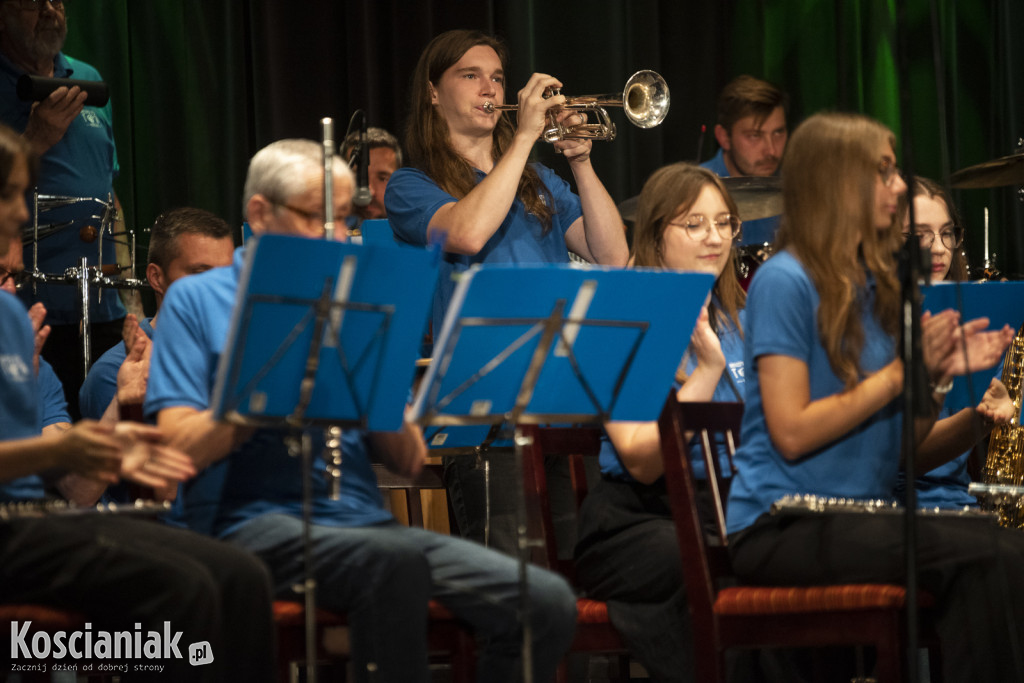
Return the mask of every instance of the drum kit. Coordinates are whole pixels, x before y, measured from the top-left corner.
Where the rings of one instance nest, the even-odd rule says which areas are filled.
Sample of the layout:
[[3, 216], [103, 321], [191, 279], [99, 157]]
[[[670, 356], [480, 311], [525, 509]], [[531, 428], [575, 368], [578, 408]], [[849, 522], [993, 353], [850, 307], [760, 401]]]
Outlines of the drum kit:
[[[75, 285], [82, 310], [82, 336], [84, 372], [88, 372], [91, 365], [90, 320], [89, 304], [91, 291], [96, 287], [98, 299], [102, 297], [104, 289], [142, 290], [149, 287], [148, 282], [133, 277], [136, 265], [136, 236], [134, 230], [114, 231], [119, 215], [112, 194], [105, 200], [97, 198], [42, 194], [37, 191], [33, 194], [33, 222], [22, 230], [22, 242], [26, 247], [31, 245], [31, 269], [27, 274], [34, 292], [40, 284]], [[42, 241], [71, 228], [75, 221], [40, 224], [40, 215], [56, 209], [76, 205], [94, 205], [100, 207], [98, 213], [88, 216], [89, 222], [79, 229], [79, 239], [86, 243], [97, 243], [97, 265], [88, 266], [87, 257], [82, 257], [77, 264], [70, 266], [62, 273], [43, 273], [39, 267], [39, 246]], [[116, 263], [103, 263], [103, 245], [105, 239], [124, 240], [129, 249], [130, 265], [124, 269]], [[122, 276], [122, 270], [128, 270], [130, 277]]]
[[[737, 206], [739, 215], [745, 222], [780, 215], [782, 211], [781, 179], [777, 176], [761, 177], [751, 176], [721, 178]], [[956, 189], [984, 189], [1016, 185], [1024, 187], [1024, 151], [961, 169], [950, 176], [949, 186]], [[737, 247], [738, 265], [738, 277], [746, 281], [755, 269], [774, 253], [774, 246], [767, 242], [763, 244], [749, 244]], [[631, 222], [635, 220], [640, 196], [634, 196], [619, 203], [618, 208], [623, 219]], [[988, 266], [987, 228], [986, 224], [986, 273]]]

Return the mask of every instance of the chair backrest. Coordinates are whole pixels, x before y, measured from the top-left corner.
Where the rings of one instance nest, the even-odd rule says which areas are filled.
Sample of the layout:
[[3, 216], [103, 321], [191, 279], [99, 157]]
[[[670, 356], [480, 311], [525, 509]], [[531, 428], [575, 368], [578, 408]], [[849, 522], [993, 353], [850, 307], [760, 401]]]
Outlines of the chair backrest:
[[436, 490], [445, 494], [449, 520], [449, 531], [454, 535], [458, 535], [458, 526], [450, 505], [447, 501], [446, 489], [443, 478], [443, 467], [439, 464], [426, 464], [421, 472], [414, 480], [394, 473], [389, 470], [383, 465], [375, 463], [373, 468], [376, 475], [378, 488], [383, 492], [398, 491], [403, 492], [410, 526], [424, 528], [423, 501], [421, 490]]
[[[738, 445], [743, 403], [714, 403], [680, 402], [670, 395], [663, 409], [659, 422], [666, 485], [676, 529], [688, 597], [694, 610], [710, 614], [720, 580], [732, 574], [726, 547], [725, 522], [721, 474], [718, 467], [719, 455], [716, 444], [725, 443], [731, 454]], [[697, 500], [697, 484], [690, 458], [691, 445], [694, 441], [701, 452], [708, 475], [708, 486], [714, 510], [715, 542], [711, 542], [705, 532], [705, 520], [701, 517]]]
[[574, 503], [577, 514], [588, 491], [586, 472], [583, 457], [588, 456], [595, 457], [599, 455], [601, 446], [601, 429], [597, 427], [543, 427], [535, 425], [525, 425], [520, 428], [529, 443], [523, 446], [523, 477], [527, 511], [535, 513], [530, 517], [529, 534], [531, 538], [541, 538], [542, 544], [535, 548], [532, 557], [533, 562], [560, 573], [572, 582], [576, 579], [572, 561], [559, 559], [559, 551], [548, 487], [547, 473], [545, 467], [545, 456], [555, 455], [568, 457]]

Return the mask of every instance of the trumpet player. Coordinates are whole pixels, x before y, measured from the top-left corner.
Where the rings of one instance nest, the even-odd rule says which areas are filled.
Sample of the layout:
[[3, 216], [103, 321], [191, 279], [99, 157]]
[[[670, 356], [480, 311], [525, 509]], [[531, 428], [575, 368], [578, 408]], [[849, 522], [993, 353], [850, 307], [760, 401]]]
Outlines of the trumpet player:
[[[629, 255], [623, 225], [615, 205], [591, 164], [591, 140], [564, 140], [554, 143], [555, 150], [566, 158], [579, 192], [577, 196], [553, 170], [529, 161], [531, 150], [546, 128], [549, 111], [565, 103], [564, 95], [545, 96], [550, 89], [563, 86], [556, 77], [535, 72], [518, 94], [517, 126], [513, 126], [509, 116], [484, 106], [504, 104], [508, 56], [504, 44], [478, 31], [454, 30], [435, 37], [422, 53], [413, 75], [411, 116], [407, 127], [405, 144], [412, 166], [398, 170], [389, 181], [385, 197], [388, 217], [399, 241], [423, 245], [442, 239], [445, 255], [433, 308], [433, 326], [438, 330], [454, 288], [452, 276], [477, 263], [567, 263], [569, 250], [596, 264], [624, 266]], [[585, 123], [585, 114], [564, 109], [555, 115], [568, 126]]]
[[[558, 108], [565, 103], [564, 95], [545, 96], [563, 84], [553, 76], [535, 73], [518, 93], [516, 124], [504, 113], [487, 105], [503, 105], [509, 56], [503, 43], [478, 31], [454, 30], [435, 37], [423, 51], [413, 74], [411, 115], [407, 126], [405, 144], [411, 164], [393, 174], [385, 194], [386, 211], [398, 241], [419, 245], [442, 242], [444, 251], [432, 312], [433, 331], [439, 331], [455, 287], [453, 277], [477, 263], [568, 263], [570, 250], [588, 262], [624, 267], [629, 255], [621, 216], [591, 163], [592, 140], [566, 139], [553, 143], [556, 151], [564, 156], [576, 182], [578, 195], [552, 169], [529, 161], [531, 150], [549, 124], [549, 113], [566, 127], [585, 123], [586, 114]], [[464, 458], [446, 460], [445, 476], [461, 533], [482, 542], [486, 540], [484, 473]], [[491, 499], [489, 545], [512, 553], [516, 552], [515, 509], [510, 487], [497, 487]], [[495, 480], [513, 476], [509, 462], [493, 462]], [[564, 528], [574, 533], [571, 518]]]

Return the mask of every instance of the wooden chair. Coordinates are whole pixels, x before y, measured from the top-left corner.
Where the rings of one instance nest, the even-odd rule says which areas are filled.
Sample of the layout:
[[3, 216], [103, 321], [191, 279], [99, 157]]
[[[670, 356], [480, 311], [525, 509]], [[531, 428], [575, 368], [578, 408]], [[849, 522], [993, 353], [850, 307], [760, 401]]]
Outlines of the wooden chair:
[[[20, 623], [31, 622], [26, 641], [31, 642], [33, 634], [42, 632], [52, 635], [62, 631], [66, 632], [84, 629], [87, 619], [80, 613], [48, 606], [32, 604], [0, 604], [0, 638], [9, 643], [10, 641], [12, 623], [16, 621]], [[50, 681], [51, 673], [40, 673], [24, 672], [19, 675], [27, 683], [31, 681]], [[89, 683], [101, 683], [111, 680], [111, 675], [93, 674], [84, 676]], [[83, 664], [89, 664], [89, 660], [64, 659], [61, 664], [76, 665], [80, 673]], [[52, 664], [59, 660], [52, 660]]]
[[[901, 682], [906, 649], [904, 630], [906, 591], [903, 586], [886, 584], [852, 584], [806, 587], [722, 587], [732, 576], [724, 524], [724, 510], [720, 495], [713, 496], [717, 505], [715, 524], [718, 538], [710, 543], [696, 503], [696, 484], [690, 459], [688, 434], [695, 434], [708, 471], [717, 473], [718, 454], [714, 446], [716, 434], [730, 445], [730, 455], [739, 441], [739, 429], [744, 405], [740, 403], [680, 403], [670, 396], [659, 421], [666, 480], [682, 559], [682, 566], [694, 627], [697, 680], [725, 682], [725, 651], [731, 648], [796, 647], [820, 647], [838, 645], [868, 645], [876, 648], [876, 678], [883, 683]], [[932, 675], [942, 675], [937, 658], [932, 659]], [[930, 606], [932, 597], [922, 594], [920, 604]]]
[[[378, 487], [383, 493], [396, 492], [403, 494], [409, 526], [425, 528], [423, 510], [423, 496], [421, 492], [425, 490], [447, 492], [443, 477], [443, 467], [439, 464], [427, 464], [415, 480], [396, 474], [379, 464], [374, 464], [373, 468], [377, 477]], [[449, 501], [447, 509], [450, 534], [457, 536], [459, 531], [457, 521]]]
[[[523, 470], [528, 512], [536, 513], [531, 520], [531, 538], [539, 538], [543, 541], [533, 552], [533, 562], [561, 574], [575, 586], [575, 571], [572, 560], [560, 559], [548, 489], [548, 484], [544, 461], [546, 455], [562, 455], [568, 457], [570, 474], [577, 514], [588, 491], [583, 456], [596, 457], [600, 451], [601, 430], [597, 428], [560, 428], [526, 425], [521, 429], [531, 443], [524, 447]], [[621, 657], [623, 673], [628, 681], [627, 649], [609, 620], [607, 603], [582, 597], [577, 599], [577, 626], [570, 652], [611, 654]], [[558, 677], [560, 682], [565, 680], [566, 672], [564, 662]]]
[[[428, 650], [432, 660], [443, 660], [451, 664], [451, 683], [470, 683], [475, 678], [475, 639], [470, 629], [439, 603], [431, 601], [428, 607], [429, 613]], [[278, 678], [281, 683], [292, 683], [297, 680], [299, 663], [306, 660], [304, 605], [298, 601], [276, 601], [273, 606], [278, 645]], [[380, 465], [373, 465], [381, 491], [402, 491], [405, 495], [410, 526], [424, 527], [421, 490], [444, 489], [440, 465], [427, 465], [419, 477], [414, 480], [391, 473]], [[348, 627], [345, 615], [321, 609], [317, 609], [317, 624], [318, 659], [325, 661], [342, 661], [347, 659], [347, 643], [342, 643], [341, 650], [325, 647], [325, 638], [332, 629], [339, 631]], [[454, 517], [449, 511], [449, 518], [454, 526]]]

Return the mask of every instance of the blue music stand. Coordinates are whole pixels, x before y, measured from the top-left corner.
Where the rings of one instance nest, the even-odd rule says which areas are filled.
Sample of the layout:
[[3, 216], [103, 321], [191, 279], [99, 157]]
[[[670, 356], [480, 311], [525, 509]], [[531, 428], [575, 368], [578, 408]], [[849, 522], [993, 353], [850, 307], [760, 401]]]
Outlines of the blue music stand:
[[[303, 396], [301, 382], [311, 362], [315, 363], [308, 399], [301, 418], [302, 425], [337, 425], [381, 431], [399, 430], [419, 348], [419, 333], [429, 312], [438, 270], [438, 253], [428, 250], [404, 250], [265, 234], [250, 242], [239, 286], [239, 296], [219, 368], [212, 403], [215, 418], [255, 426], [280, 426], [293, 415]], [[327, 318], [318, 324], [319, 307]], [[309, 357], [315, 342], [315, 358]]]
[[[555, 265], [530, 267], [492, 266], [467, 270], [456, 289], [435, 346], [434, 360], [423, 379], [413, 411], [423, 425], [465, 425], [602, 422], [609, 419], [639, 421], [656, 420], [697, 318], [715, 279], [711, 275], [650, 269], [628, 270]], [[531, 387], [523, 387], [530, 369], [536, 373]]]
[[384, 218], [380, 219], [366, 219], [361, 222], [360, 229], [364, 244], [376, 246], [387, 246], [393, 248], [409, 245], [403, 245], [397, 242], [394, 238], [394, 234], [388, 219]]
[[[922, 309], [935, 313], [951, 308], [960, 311], [963, 321], [981, 317], [990, 318], [990, 329], [998, 329], [1007, 324], [1018, 331], [1024, 323], [1024, 282], [941, 282], [922, 289], [924, 297]], [[967, 376], [954, 378], [953, 388], [946, 397], [946, 405], [957, 409], [976, 406], [992, 377], [997, 376], [998, 370], [988, 369]]]
[[[694, 324], [715, 280], [712, 275], [647, 269], [630, 270], [552, 265], [529, 267], [501, 266], [473, 267], [461, 276], [434, 347], [434, 358], [420, 386], [413, 413], [423, 425], [502, 425], [516, 429], [514, 441], [517, 470], [522, 478], [522, 447], [528, 443], [518, 428], [521, 424], [566, 423], [599, 423], [609, 419], [643, 421], [656, 419], [691, 335]], [[523, 637], [522, 660], [525, 681], [532, 680], [532, 656], [526, 571], [530, 542], [526, 537], [524, 490], [520, 485], [518, 536]]]
[[340, 427], [357, 427], [380, 431], [400, 429], [419, 346], [418, 333], [428, 315], [438, 271], [437, 250], [400, 250], [271, 234], [253, 236], [248, 246], [228, 335], [218, 368], [212, 403], [214, 417], [246, 425], [289, 428], [289, 453], [301, 457], [303, 500], [303, 551], [306, 574], [302, 587], [306, 610], [307, 678], [315, 681], [315, 586], [312, 551], [312, 446], [307, 427], [324, 425], [332, 499], [340, 497], [341, 458]]

